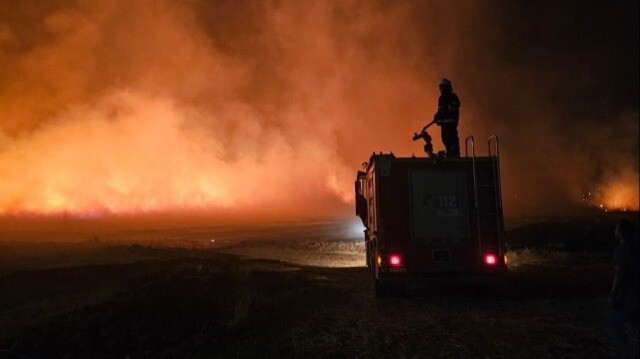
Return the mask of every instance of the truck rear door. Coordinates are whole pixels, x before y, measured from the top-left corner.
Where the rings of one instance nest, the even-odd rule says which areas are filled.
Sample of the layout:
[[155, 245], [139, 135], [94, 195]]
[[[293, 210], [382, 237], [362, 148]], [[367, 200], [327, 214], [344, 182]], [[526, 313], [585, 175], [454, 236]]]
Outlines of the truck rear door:
[[467, 255], [469, 243], [469, 216], [466, 175], [465, 171], [415, 171], [410, 174], [411, 196], [411, 236], [413, 240], [417, 241], [423, 250], [421, 255], [427, 271], [439, 272], [444, 271], [460, 271], [464, 265], [463, 260]]

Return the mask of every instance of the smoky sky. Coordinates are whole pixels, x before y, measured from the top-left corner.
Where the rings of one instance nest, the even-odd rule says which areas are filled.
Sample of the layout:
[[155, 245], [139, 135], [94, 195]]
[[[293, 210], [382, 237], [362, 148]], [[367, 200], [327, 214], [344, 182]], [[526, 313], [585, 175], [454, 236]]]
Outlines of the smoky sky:
[[[582, 191], [600, 189], [600, 196], [612, 206], [638, 208], [638, 2], [382, 1], [85, 1], [1, 1], [0, 10], [0, 212], [5, 215], [25, 214], [91, 216], [202, 212], [217, 218], [332, 218], [352, 215], [354, 174], [374, 151], [392, 151], [399, 156], [420, 155], [422, 145], [411, 142], [411, 134], [432, 119], [438, 97], [437, 84], [442, 77], [449, 78], [461, 99], [460, 137], [475, 136], [480, 154], [486, 153], [486, 138], [494, 132], [500, 137], [506, 216], [570, 211], [580, 203]], [[432, 134], [441, 150], [437, 128]]]

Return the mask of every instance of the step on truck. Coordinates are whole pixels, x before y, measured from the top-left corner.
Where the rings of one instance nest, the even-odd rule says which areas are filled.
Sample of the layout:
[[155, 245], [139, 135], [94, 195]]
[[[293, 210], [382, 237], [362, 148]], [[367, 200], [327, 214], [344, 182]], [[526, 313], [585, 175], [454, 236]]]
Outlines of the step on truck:
[[500, 176], [498, 139], [495, 135], [488, 139], [488, 156], [476, 156], [474, 139], [471, 135], [465, 142], [465, 156], [450, 158], [427, 151], [429, 157], [396, 157], [392, 154], [372, 154], [369, 161], [363, 164], [363, 171], [358, 171], [355, 184], [356, 212], [365, 225], [366, 260], [372, 276], [374, 292], [377, 296], [394, 291], [435, 283], [464, 281], [481, 282], [498, 282], [507, 272]]

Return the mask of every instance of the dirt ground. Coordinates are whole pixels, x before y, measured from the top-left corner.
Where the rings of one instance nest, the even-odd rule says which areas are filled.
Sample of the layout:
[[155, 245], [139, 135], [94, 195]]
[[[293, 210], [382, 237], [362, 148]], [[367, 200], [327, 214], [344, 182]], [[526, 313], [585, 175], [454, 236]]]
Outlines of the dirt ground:
[[[368, 269], [361, 266], [339, 267], [300, 264], [294, 260], [257, 259], [252, 255], [242, 257], [240, 247], [256, 248], [248, 243], [230, 247], [186, 249], [98, 243], [56, 244], [46, 250], [34, 251], [33, 244], [3, 242], [1, 246], [0, 294], [0, 356], [20, 358], [230, 357], [239, 358], [277, 357], [287, 358], [334, 357], [372, 358], [479, 357], [614, 357], [605, 323], [608, 311], [606, 298], [612, 275], [610, 251], [562, 251], [545, 248], [515, 248], [509, 253], [510, 271], [507, 282], [499, 288], [457, 285], [430, 287], [401, 296], [377, 299], [373, 297]], [[359, 244], [335, 240], [328, 244], [301, 244], [297, 251], [319, 252], [322, 259], [334, 251], [339, 260], [331, 263], [362, 263]], [[292, 246], [271, 244], [292, 253]]]

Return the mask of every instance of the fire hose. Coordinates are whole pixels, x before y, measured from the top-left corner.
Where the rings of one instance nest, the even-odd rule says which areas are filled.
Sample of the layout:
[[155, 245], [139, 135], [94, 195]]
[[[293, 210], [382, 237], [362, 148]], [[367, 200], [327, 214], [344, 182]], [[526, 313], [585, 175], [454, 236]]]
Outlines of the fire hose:
[[431, 126], [436, 123], [436, 120], [434, 120], [425, 126], [424, 126], [420, 133], [414, 133], [414, 136], [412, 137], [413, 141], [416, 141], [422, 139], [425, 141], [424, 149], [429, 158], [434, 156], [431, 136], [428, 134], [427, 129]]

